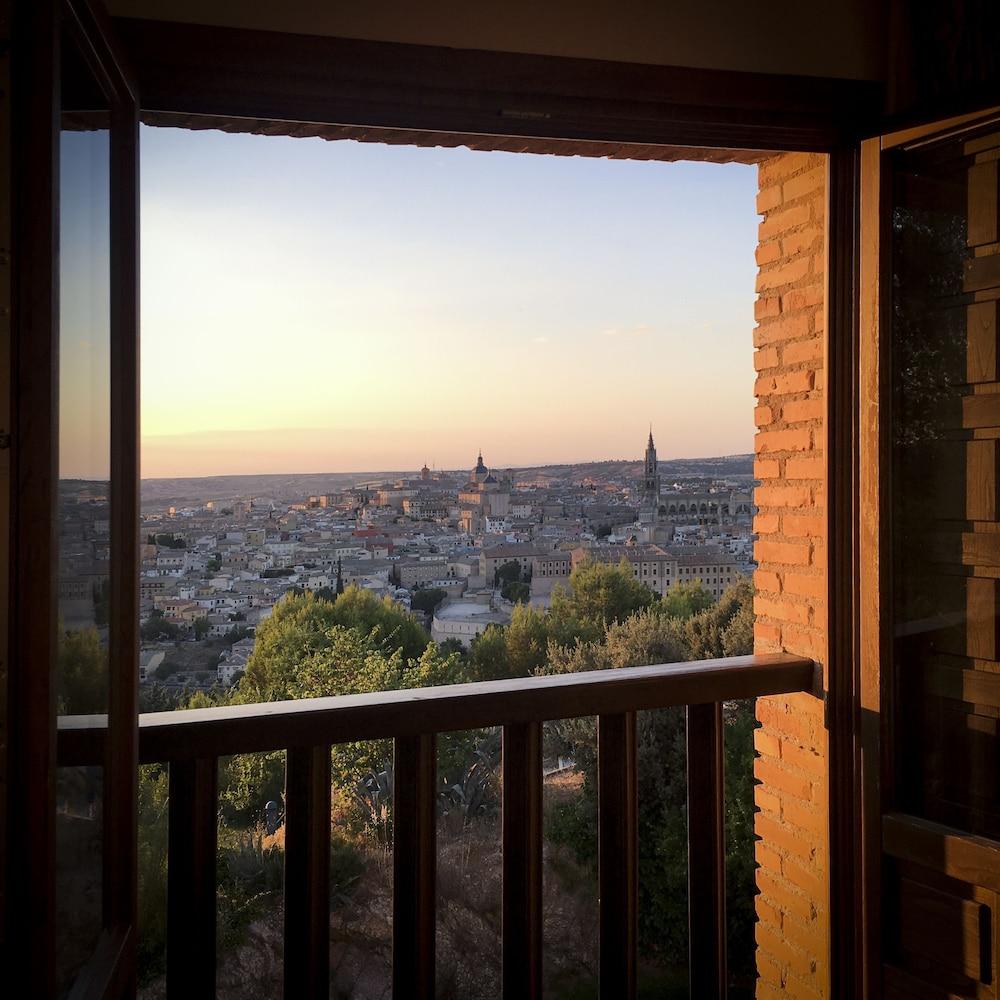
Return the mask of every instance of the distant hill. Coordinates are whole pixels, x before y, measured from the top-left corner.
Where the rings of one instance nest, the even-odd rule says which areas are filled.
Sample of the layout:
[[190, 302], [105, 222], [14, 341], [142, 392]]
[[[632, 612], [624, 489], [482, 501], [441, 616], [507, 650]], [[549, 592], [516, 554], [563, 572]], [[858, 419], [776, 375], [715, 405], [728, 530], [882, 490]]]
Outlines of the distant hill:
[[[284, 503], [311, 495], [336, 492], [350, 487], [358, 482], [381, 479], [391, 480], [419, 475], [416, 469], [349, 473], [322, 473], [243, 475], [185, 478], [143, 479], [141, 483], [141, 504], [147, 509], [194, 505], [210, 501], [223, 502], [252, 496], [262, 502]], [[640, 478], [643, 468], [642, 460], [614, 460], [601, 462], [523, 467], [514, 467], [516, 476], [539, 482], [568, 483], [590, 478]], [[753, 480], [753, 454], [704, 458], [660, 460], [659, 467], [663, 481], [703, 479]], [[453, 475], [461, 475], [464, 470], [454, 470]]]

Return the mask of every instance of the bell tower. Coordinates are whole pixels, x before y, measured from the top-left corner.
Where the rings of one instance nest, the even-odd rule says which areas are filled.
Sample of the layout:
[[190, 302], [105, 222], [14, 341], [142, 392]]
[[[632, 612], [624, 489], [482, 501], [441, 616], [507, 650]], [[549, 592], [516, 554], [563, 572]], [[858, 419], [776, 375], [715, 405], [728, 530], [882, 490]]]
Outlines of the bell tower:
[[644, 504], [656, 508], [659, 502], [660, 492], [660, 479], [658, 468], [657, 455], [651, 428], [649, 434], [645, 455], [644, 477], [643, 481], [642, 496]]

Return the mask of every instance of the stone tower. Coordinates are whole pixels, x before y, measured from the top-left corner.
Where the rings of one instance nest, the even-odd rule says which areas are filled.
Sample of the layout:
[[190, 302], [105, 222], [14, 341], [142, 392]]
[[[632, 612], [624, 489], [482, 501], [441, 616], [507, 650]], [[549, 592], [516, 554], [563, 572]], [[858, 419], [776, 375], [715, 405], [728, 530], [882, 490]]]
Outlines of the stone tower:
[[651, 428], [650, 429], [645, 455], [644, 475], [642, 490], [642, 505], [656, 509], [659, 503], [660, 493], [660, 478], [658, 470], [657, 455]]

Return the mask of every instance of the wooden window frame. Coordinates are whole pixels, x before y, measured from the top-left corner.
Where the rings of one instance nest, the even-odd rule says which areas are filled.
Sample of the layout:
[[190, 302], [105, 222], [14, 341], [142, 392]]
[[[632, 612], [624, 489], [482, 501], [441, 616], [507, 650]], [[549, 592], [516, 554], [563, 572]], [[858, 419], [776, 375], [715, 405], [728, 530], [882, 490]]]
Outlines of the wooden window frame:
[[[112, 18], [124, 54], [115, 65], [134, 65], [143, 120], [156, 124], [293, 134], [328, 134], [390, 141], [673, 159], [727, 149], [822, 152], [829, 155], [827, 240], [826, 435], [828, 547], [826, 695], [830, 733], [831, 951], [835, 995], [851, 995], [871, 938], [865, 903], [868, 873], [857, 822], [866, 809], [865, 728], [861, 715], [870, 679], [858, 668], [871, 637], [858, 620], [874, 578], [859, 563], [860, 547], [878, 527], [878, 506], [866, 473], [871, 445], [872, 392], [866, 352], [865, 246], [866, 162], [860, 139], [877, 133], [883, 96], [878, 85], [839, 80], [692, 69], [363, 41]], [[7, 764], [40, 788], [50, 787], [54, 766], [54, 709], [48, 677], [12, 671], [10, 704], [24, 714]], [[25, 116], [52, 120], [59, 65], [48, 50], [15, 59], [14, 75], [31, 95], [18, 126], [32, 142], [28, 158], [48, 168], [15, 181], [17, 192], [33, 191], [44, 205], [52, 201], [58, 155]], [[52, 452], [58, 425], [53, 407], [15, 428], [13, 496], [22, 513], [47, 502], [56, 476]], [[11, 581], [19, 600], [11, 660], [21, 643], [54, 655], [48, 630], [55, 585], [48, 574], [33, 572], [39, 561], [52, 566], [54, 536], [45, 552], [13, 553]], [[112, 441], [112, 480], [118, 483], [116, 527], [119, 537], [134, 536], [137, 499], [138, 399], [132, 391], [112, 401], [122, 419]], [[16, 911], [17, 921], [29, 927], [50, 927], [54, 886], [44, 866], [25, 864], [20, 881], [32, 891], [7, 898], [32, 905]], [[45, 796], [26, 795], [8, 848], [54, 840]], [[58, 217], [20, 243], [22, 273], [32, 260], [50, 266]], [[137, 602], [137, 582], [124, 576], [136, 553], [120, 548], [117, 598], [125, 608]], [[30, 305], [36, 330], [51, 340], [54, 330], [53, 298], [36, 294]], [[113, 820], [122, 858], [134, 860], [135, 809]], [[135, 714], [135, 676], [113, 694], [113, 712]], [[37, 931], [27, 936], [27, 964], [43, 968], [49, 947]], [[125, 630], [112, 641], [123, 658], [135, 648], [134, 634]], [[23, 335], [15, 345], [23, 369], [36, 347]], [[116, 363], [137, 372], [137, 348], [133, 344]], [[34, 7], [34, 17], [50, 17], [55, 0], [40, 0]], [[130, 780], [135, 760], [120, 761], [116, 780]], [[127, 892], [132, 918], [135, 912], [134, 863]], [[135, 311], [138, 302], [123, 297], [116, 308]], [[115, 261], [127, 274], [137, 257]]]

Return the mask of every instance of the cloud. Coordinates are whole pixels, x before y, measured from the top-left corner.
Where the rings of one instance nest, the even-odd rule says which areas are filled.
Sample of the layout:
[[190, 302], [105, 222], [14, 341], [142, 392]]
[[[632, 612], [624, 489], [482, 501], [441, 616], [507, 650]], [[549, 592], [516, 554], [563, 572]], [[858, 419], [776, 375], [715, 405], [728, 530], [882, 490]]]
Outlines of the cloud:
[[532, 342], [538, 344], [544, 344], [549, 342], [549, 337], [544, 335], [540, 335], [532, 338]]

